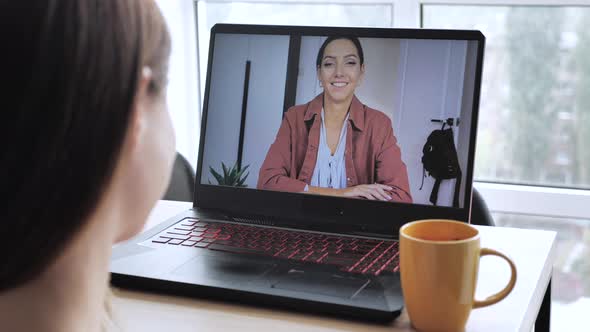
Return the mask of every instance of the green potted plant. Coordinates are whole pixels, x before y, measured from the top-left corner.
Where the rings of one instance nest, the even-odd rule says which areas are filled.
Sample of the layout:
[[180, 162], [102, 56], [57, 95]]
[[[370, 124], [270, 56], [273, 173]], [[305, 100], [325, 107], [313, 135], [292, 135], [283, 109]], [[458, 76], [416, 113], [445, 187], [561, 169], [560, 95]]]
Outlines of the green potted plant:
[[[239, 187], [247, 187], [245, 182], [250, 172], [243, 174], [248, 169], [249, 165], [247, 165], [244, 167], [239, 167], [236, 162], [230, 169], [222, 162], [222, 174], [214, 169], [210, 166], [209, 167], [210, 172], [217, 181], [219, 185]], [[211, 184], [211, 181], [208, 182]]]

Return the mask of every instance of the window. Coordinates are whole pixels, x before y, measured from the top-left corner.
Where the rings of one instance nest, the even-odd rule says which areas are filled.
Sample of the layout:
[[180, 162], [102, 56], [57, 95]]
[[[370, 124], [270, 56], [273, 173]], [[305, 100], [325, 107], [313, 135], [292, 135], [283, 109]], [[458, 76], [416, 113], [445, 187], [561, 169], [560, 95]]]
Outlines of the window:
[[552, 276], [552, 286], [551, 331], [578, 331], [580, 326], [587, 326], [589, 321], [586, 314], [590, 305], [590, 258], [590, 247], [588, 243], [590, 232], [590, 221], [586, 219], [562, 218], [556, 218], [537, 215], [518, 215], [507, 213], [494, 213], [493, 217], [498, 226], [524, 228], [539, 228], [557, 232], [555, 265]]
[[177, 151], [187, 158], [193, 166], [196, 165], [199, 137], [201, 100], [199, 90], [196, 44], [196, 36], [193, 3], [189, 0], [156, 0], [168, 25], [172, 41], [172, 49], [169, 66], [169, 80], [167, 92], [168, 105], [176, 135], [176, 145]]
[[590, 150], [585, 146], [590, 140], [590, 44], [590, 32], [587, 28], [587, 23], [590, 18], [590, 7], [535, 6], [433, 5], [423, 5], [423, 27], [463, 29], [479, 29], [487, 36], [478, 135], [478, 143], [475, 174], [478, 180], [564, 187], [590, 188]]

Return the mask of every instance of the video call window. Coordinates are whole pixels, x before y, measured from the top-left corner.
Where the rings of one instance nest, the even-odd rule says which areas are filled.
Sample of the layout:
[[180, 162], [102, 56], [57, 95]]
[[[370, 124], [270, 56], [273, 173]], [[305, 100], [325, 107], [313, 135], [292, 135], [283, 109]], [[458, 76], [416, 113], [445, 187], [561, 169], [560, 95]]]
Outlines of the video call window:
[[[377, 38], [272, 35], [228, 34], [217, 33], [214, 41], [201, 176], [201, 184], [236, 186], [260, 190], [273, 190], [408, 203], [433, 205], [433, 196], [437, 205], [462, 207], [465, 193], [465, 171], [467, 166], [477, 47], [477, 41]], [[438, 145], [448, 137], [447, 148], [455, 154], [456, 172], [436, 185], [423, 160], [434, 139], [428, 137], [444, 125], [431, 120], [447, 121], [444, 134], [434, 140]]]

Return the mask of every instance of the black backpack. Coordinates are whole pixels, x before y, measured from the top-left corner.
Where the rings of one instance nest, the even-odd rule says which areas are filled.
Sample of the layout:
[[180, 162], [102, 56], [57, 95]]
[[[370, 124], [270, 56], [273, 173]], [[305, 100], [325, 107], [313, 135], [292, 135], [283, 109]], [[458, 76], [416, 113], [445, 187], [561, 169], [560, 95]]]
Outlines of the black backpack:
[[451, 179], [456, 179], [453, 203], [453, 207], [459, 207], [459, 191], [461, 180], [461, 172], [453, 137], [453, 132], [451, 127], [445, 129], [446, 123], [443, 122], [442, 128], [433, 131], [428, 137], [423, 149], [423, 155], [421, 159], [423, 166], [423, 174], [422, 183], [420, 190], [422, 189], [426, 172], [436, 180], [429, 200], [435, 206], [437, 202], [439, 188], [442, 180]]

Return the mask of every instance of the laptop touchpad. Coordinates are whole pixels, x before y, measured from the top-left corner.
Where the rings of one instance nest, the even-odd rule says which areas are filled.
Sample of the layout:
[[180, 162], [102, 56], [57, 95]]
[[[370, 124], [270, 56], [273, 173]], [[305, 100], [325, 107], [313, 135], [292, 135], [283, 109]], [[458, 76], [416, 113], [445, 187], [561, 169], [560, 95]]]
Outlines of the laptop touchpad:
[[274, 288], [300, 292], [325, 295], [330, 296], [347, 299], [351, 299], [366, 287], [370, 283], [370, 279], [360, 276], [355, 276], [347, 274], [340, 274], [321, 271], [298, 269], [295, 268], [290, 270], [284, 275], [282, 275], [273, 286]]
[[230, 283], [244, 284], [260, 282], [260, 277], [274, 267], [274, 264], [253, 259], [245, 255], [226, 255], [206, 250], [203, 254], [189, 261], [172, 272], [175, 276], [187, 277], [192, 281], [198, 283], [207, 280], [211, 281], [232, 282]]

